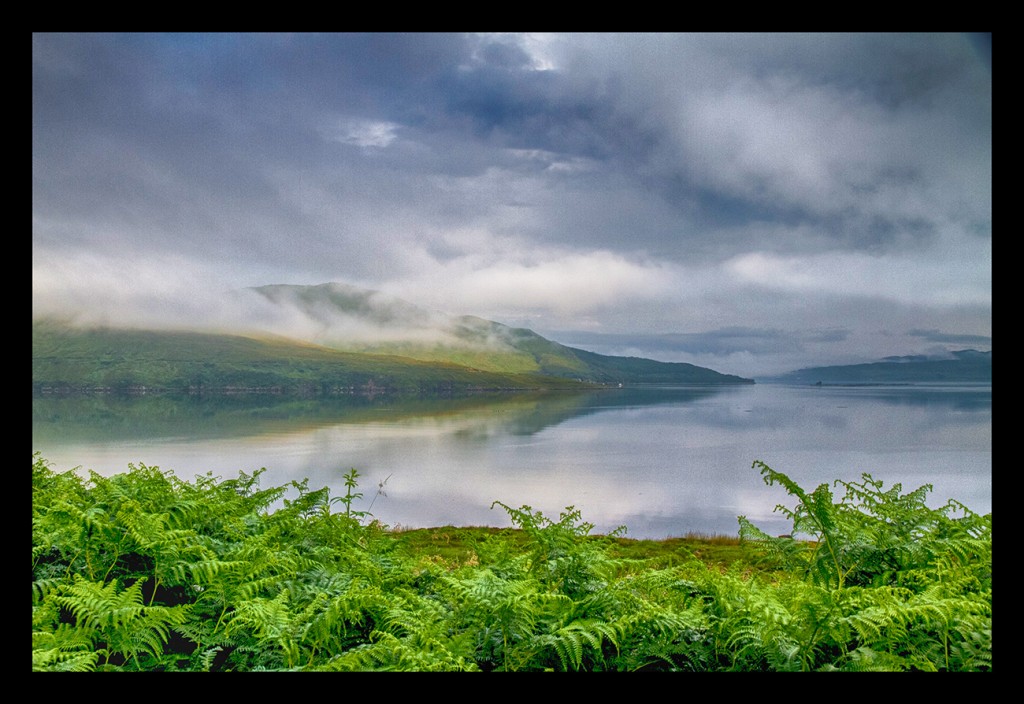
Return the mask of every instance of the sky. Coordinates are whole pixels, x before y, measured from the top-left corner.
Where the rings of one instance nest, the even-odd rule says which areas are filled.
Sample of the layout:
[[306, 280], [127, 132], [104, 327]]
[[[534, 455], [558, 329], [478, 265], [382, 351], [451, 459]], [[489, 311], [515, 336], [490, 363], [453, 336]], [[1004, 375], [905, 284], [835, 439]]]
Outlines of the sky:
[[446, 34], [36, 34], [32, 35], [32, 201], [33, 315], [65, 314], [86, 322], [133, 325], [229, 326], [239, 311], [224, 309], [224, 292], [253, 286], [337, 282], [373, 289], [443, 313], [480, 316], [595, 352], [685, 362], [753, 379], [811, 366], [868, 362], [891, 356], [992, 348], [992, 86], [990, 34]]

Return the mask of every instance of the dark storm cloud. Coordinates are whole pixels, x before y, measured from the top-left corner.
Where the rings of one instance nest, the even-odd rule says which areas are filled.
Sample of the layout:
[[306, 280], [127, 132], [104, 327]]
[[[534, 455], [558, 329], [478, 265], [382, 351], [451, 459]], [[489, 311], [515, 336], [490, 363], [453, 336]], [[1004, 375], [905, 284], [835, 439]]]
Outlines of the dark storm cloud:
[[[934, 210], [902, 195], [940, 188], [950, 165], [936, 162], [928, 154], [948, 151], [950, 138], [968, 162], [984, 169], [990, 115], [983, 86], [976, 88], [955, 37], [870, 35], [866, 37], [782, 35], [724, 37], [698, 36], [644, 38], [617, 53], [595, 40], [571, 71], [527, 74], [483, 68], [462, 73], [450, 92], [452, 109], [469, 117], [476, 133], [510, 146], [543, 149], [613, 167], [573, 176], [580, 189], [563, 193], [560, 180], [548, 179], [558, 197], [535, 202], [553, 226], [532, 236], [601, 243], [623, 237], [661, 256], [680, 260], [714, 255], [724, 248], [760, 246], [779, 251], [876, 248], [882, 251], [917, 247], [943, 224], [942, 216], [988, 220], [985, 204], [960, 212], [937, 200]], [[661, 61], [651, 79], [635, 69], [655, 50]], [[785, 223], [785, 236], [765, 238], [760, 223]], [[690, 41], [701, 50], [675, 53], [665, 50]], [[913, 122], [944, 116], [922, 133]], [[619, 217], [610, 219], [603, 203], [617, 201]], [[579, 217], [596, 211], [606, 227]], [[975, 94], [965, 99], [960, 90], [965, 86]], [[702, 74], [712, 74], [716, 81], [701, 81]]]
[[[740, 180], [712, 181], [691, 166], [707, 159], [658, 114], [671, 86], [636, 101], [636, 89], [626, 90], [632, 65], [607, 64], [598, 45], [590, 61], [565, 70], [535, 71], [526, 52], [512, 40], [432, 34], [397, 35], [347, 34], [343, 35], [141, 35], [37, 37], [34, 108], [38, 129], [34, 147], [40, 161], [68, 157], [63, 170], [35, 180], [40, 193], [72, 194], [68, 207], [108, 219], [144, 232], [149, 218], [156, 238], [176, 222], [191, 222], [197, 239], [224, 232], [232, 246], [304, 219], [266, 174], [275, 165], [292, 166], [327, 183], [342, 206], [353, 178], [321, 140], [322, 123], [339, 114], [389, 122], [419, 148], [398, 155], [400, 162], [367, 163], [346, 155], [370, 184], [380, 174], [392, 188], [373, 187], [383, 201], [409, 202], [402, 174], [468, 177], [498, 166], [513, 176], [535, 167], [520, 199], [541, 217], [517, 222], [516, 227], [541, 241], [611, 246], [627, 237], [661, 256], [680, 259], [751, 241], [746, 226], [769, 221], [816, 233], [813, 237], [774, 239], [766, 244], [777, 250], [805, 246], [889, 247], [938, 227], [920, 215], [870, 209], [871, 193], [904, 191], [906, 179], [920, 179], [923, 168], [913, 163], [868, 165], [840, 181], [823, 170], [822, 199], [804, 200], [799, 193], [780, 192], [775, 180], [794, 174], [769, 165], [785, 156], [769, 152], [737, 167]], [[709, 55], [684, 61], [669, 54], [661, 71], [679, 70], [677, 101], [687, 111], [709, 100], [744, 113], [727, 116], [736, 123], [715, 136], [729, 152], [770, 139], [789, 109], [763, 96], [774, 76], [795, 76], [783, 87], [796, 108], [821, 106], [820, 87], [838, 110], [854, 90], [890, 114], [906, 103], [917, 105], [955, 79], [953, 60], [937, 53], [928, 37], [899, 44], [874, 36], [859, 44], [843, 38], [754, 36], [748, 45], [696, 36]], [[726, 48], [732, 53], [728, 65], [742, 60], [758, 67], [754, 81], [733, 79], [719, 89], [693, 84], [689, 72], [717, 66]], [[820, 171], [848, 156], [842, 137], [827, 146], [828, 134], [816, 125], [805, 141], [827, 140], [804, 160]], [[202, 196], [246, 213], [243, 222], [174, 204], [204, 202]], [[461, 211], [460, 197], [420, 184], [420, 200], [441, 199], [441, 210]], [[562, 174], [550, 167], [572, 160], [591, 167]], [[64, 61], [75, 69], [61, 71], [53, 44], [68, 42]], [[53, 129], [71, 114], [76, 119], [61, 138], [53, 139]], [[507, 149], [543, 152], [541, 157], [510, 159]], [[829, 201], [840, 187], [860, 197]], [[816, 59], [834, 70], [827, 84]], [[315, 219], [299, 229], [304, 235], [322, 224]], [[668, 165], [658, 160], [666, 152], [679, 155]], [[167, 194], [166, 179], [172, 179], [178, 191]], [[892, 76], [881, 67], [902, 67]]]
[[[154, 246], [199, 251], [211, 246], [229, 251], [239, 245], [241, 233], [226, 225], [244, 211], [247, 220], [265, 218], [278, 225], [290, 221], [294, 213], [278, 212], [282, 205], [275, 189], [252, 164], [281, 157], [297, 140], [287, 132], [270, 131], [257, 120], [240, 120], [240, 106], [254, 102], [223, 86], [218, 93], [213, 84], [225, 77], [206, 75], [201, 67], [162, 59], [168, 38], [145, 42], [134, 36], [73, 35], [66, 38], [72, 48], [64, 62], [37, 60], [33, 78], [34, 141], [33, 202], [35, 216], [44, 220], [86, 220], [94, 227], [66, 233], [93, 247], [109, 242], [110, 232], [95, 233], [95, 228], [113, 229], [127, 241], [145, 247]], [[36, 35], [37, 54], [48, 57], [57, 38]], [[237, 88], [242, 82], [237, 80], [226, 83]]]
[[540, 72], [515, 68], [483, 66], [451, 74], [442, 87], [449, 115], [458, 121], [466, 120], [474, 134], [503, 147], [518, 149], [538, 149], [560, 154], [593, 159], [606, 159], [615, 153], [615, 141], [607, 124], [608, 97], [599, 93], [577, 93], [572, 85], [556, 72]]
[[[246, 37], [214, 35], [45, 35], [35, 36], [33, 81], [34, 143], [33, 194], [35, 218], [53, 227], [41, 228], [36, 241], [46, 244], [53, 236], [95, 249], [109, 246], [196, 253], [235, 262], [289, 256], [296, 269], [313, 266], [331, 246], [345, 245], [354, 263], [370, 254], [358, 242], [380, 234], [366, 225], [388, 202], [411, 203], [426, 196], [409, 181], [419, 170], [445, 170], [444, 157], [380, 164], [369, 161], [359, 148], [325, 140], [322, 132], [336, 109], [390, 117], [432, 113], [431, 76], [457, 59], [457, 42], [438, 36]], [[342, 214], [350, 205], [355, 218], [325, 218], [288, 189], [313, 188], [309, 197]], [[87, 221], [90, 227], [65, 226], [65, 221]], [[304, 241], [304, 248], [281, 247], [288, 241]], [[464, 170], [468, 159], [450, 160]]]

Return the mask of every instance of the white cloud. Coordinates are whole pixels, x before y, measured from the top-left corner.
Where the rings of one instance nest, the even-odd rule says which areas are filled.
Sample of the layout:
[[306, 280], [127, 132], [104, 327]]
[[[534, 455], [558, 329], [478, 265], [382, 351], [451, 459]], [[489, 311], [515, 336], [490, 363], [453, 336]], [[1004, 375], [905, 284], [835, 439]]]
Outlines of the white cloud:
[[181, 327], [213, 329], [235, 325], [248, 313], [226, 297], [224, 293], [238, 285], [219, 266], [195, 261], [179, 255], [155, 254], [145, 257], [130, 253], [119, 256], [82, 250], [72, 251], [63, 249], [58, 252], [36, 247], [33, 252], [32, 296], [33, 316], [69, 316], [84, 324], [119, 325], [160, 328]]
[[[609, 306], [620, 306], [645, 300], [650, 301], [670, 293], [673, 288], [673, 274], [668, 266], [656, 263], [634, 261], [610, 251], [574, 252], [537, 250], [517, 253], [501, 252], [497, 255], [466, 255], [444, 263], [435, 263], [429, 272], [392, 281], [387, 284], [387, 289], [406, 297], [416, 296], [430, 298], [435, 306], [461, 312], [486, 313], [516, 317], [546, 314], [565, 317], [582, 316]], [[476, 238], [487, 238], [481, 233], [476, 233]]]
[[781, 256], [765, 252], [752, 252], [736, 256], [724, 268], [741, 283], [764, 289], [830, 297], [883, 298], [910, 305], [949, 306], [991, 306], [991, 243], [978, 240], [972, 250], [963, 252], [963, 258], [939, 258], [909, 253], [880, 257], [863, 253], [837, 252], [798, 256]]
[[[914, 178], [924, 177], [921, 150], [933, 136], [920, 134], [922, 120], [934, 122], [935, 118], [886, 110], [856, 90], [806, 84], [792, 77], [770, 77], [758, 80], [745, 78], [722, 87], [705, 86], [682, 101], [677, 133], [682, 149], [691, 156], [690, 171], [693, 178], [738, 196], [771, 205], [796, 206], [810, 213], [829, 214], [851, 208], [872, 210], [873, 193], [894, 187], [884, 181], [885, 175], [895, 173]], [[903, 206], [883, 211], [889, 216], [905, 213], [921, 214], [914, 204], [888, 198], [884, 206]]]
[[396, 131], [400, 126], [392, 122], [347, 118], [339, 120], [334, 124], [322, 129], [321, 133], [326, 139], [363, 147], [383, 148], [389, 146], [397, 137]]

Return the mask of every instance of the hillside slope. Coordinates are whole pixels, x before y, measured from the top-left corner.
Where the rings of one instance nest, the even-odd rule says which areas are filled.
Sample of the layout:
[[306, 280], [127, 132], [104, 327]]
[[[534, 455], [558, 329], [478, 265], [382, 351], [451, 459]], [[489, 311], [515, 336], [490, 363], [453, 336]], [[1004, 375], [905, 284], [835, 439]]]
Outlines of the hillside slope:
[[689, 364], [662, 362], [648, 359], [608, 356], [562, 345], [525, 328], [515, 328], [474, 316], [450, 316], [428, 310], [394, 297], [345, 284], [330, 283], [314, 286], [273, 285], [250, 289], [281, 308], [297, 312], [317, 326], [316, 344], [352, 352], [394, 355], [425, 361], [443, 361], [488, 371], [507, 373], [528, 373], [607, 384], [742, 384], [754, 381]]
[[921, 383], [992, 383], [992, 362], [991, 351], [962, 350], [951, 353], [953, 358], [936, 359], [922, 356], [894, 357], [871, 363], [808, 368], [797, 370], [765, 381], [800, 384], [868, 384]]
[[349, 353], [291, 340], [202, 333], [106, 329], [79, 329], [49, 321], [38, 321], [33, 324], [33, 392], [102, 390], [117, 391], [163, 390], [181, 392], [263, 392], [317, 394], [392, 392], [403, 393], [456, 393], [484, 390], [584, 387], [578, 382], [532, 374], [506, 374], [472, 369], [459, 365], [415, 360], [393, 356]]
[[337, 283], [312, 286], [271, 285], [234, 293], [251, 313], [240, 325], [245, 334], [76, 327], [53, 320], [33, 321], [33, 390], [153, 390], [299, 393], [304, 394], [387, 392], [429, 394], [512, 389], [580, 388], [598, 385], [656, 384], [707, 385], [754, 383], [749, 380], [689, 364], [602, 355], [561, 345], [527, 329], [511, 327], [473, 316], [453, 316], [429, 310], [379, 292]]

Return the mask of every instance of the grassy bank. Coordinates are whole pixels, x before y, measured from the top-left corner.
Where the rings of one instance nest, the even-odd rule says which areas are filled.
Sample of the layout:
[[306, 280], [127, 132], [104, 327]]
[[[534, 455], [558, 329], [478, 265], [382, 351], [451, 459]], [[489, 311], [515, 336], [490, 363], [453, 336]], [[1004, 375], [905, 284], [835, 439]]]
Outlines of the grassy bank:
[[[607, 552], [612, 558], [645, 561], [652, 567], [670, 567], [685, 563], [695, 558], [708, 565], [724, 569], [739, 564], [755, 566], [768, 570], [773, 568], [766, 561], [767, 553], [756, 544], [742, 541], [736, 536], [698, 534], [659, 540], [601, 536], [588, 536], [584, 538]], [[438, 527], [400, 530], [394, 533], [404, 553], [410, 556], [420, 555], [433, 559], [453, 569], [473, 563], [477, 558], [477, 548], [488, 541], [503, 541], [525, 551], [531, 537], [520, 529], [510, 528], [442, 526]]]

